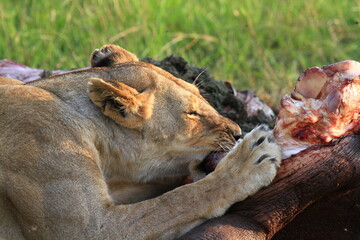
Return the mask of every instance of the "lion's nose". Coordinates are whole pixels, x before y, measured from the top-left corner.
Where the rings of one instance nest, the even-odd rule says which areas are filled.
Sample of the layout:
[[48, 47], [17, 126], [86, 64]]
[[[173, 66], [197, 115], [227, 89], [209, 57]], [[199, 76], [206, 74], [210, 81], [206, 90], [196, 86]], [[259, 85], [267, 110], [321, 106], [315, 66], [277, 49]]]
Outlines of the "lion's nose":
[[242, 134], [241, 128], [240, 128], [238, 124], [228, 118], [225, 117], [220, 115], [220, 117], [215, 119], [217, 120], [215, 122], [214, 120], [215, 126], [221, 126], [221, 128], [224, 132], [225, 131], [235, 139], [238, 139]]
[[235, 140], [238, 141], [241, 137], [241, 135], [237, 135], [239, 136], [234, 136]]
[[232, 131], [232, 134], [236, 140], [238, 140], [242, 134], [241, 128], [235, 123], [237, 127], [237, 129]]
[[236, 140], [239, 139], [242, 134], [242, 133], [241, 129], [238, 124], [229, 119], [226, 119], [226, 122], [228, 130], [231, 135], [233, 135], [233, 136]]

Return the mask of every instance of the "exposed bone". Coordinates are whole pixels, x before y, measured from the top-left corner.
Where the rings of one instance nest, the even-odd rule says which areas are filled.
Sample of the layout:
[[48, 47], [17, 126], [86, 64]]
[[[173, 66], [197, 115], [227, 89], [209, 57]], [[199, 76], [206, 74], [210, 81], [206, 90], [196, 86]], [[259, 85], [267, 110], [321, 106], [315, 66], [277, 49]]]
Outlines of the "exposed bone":
[[334, 139], [347, 134], [359, 133], [360, 115], [360, 62], [349, 60], [322, 67], [324, 68], [313, 67], [307, 70], [300, 75], [297, 85], [293, 93], [285, 95], [281, 100], [279, 113], [274, 130], [278, 143], [283, 146], [283, 157], [286, 158], [314, 144], [326, 143]]
[[360, 75], [360, 63], [356, 61], [352, 60], [347, 60], [345, 61], [344, 61], [336, 63], [329, 65], [323, 67], [324, 72], [328, 75], [332, 75], [338, 72], [342, 74], [344, 78], [352, 78], [352, 77]]
[[307, 70], [300, 75], [295, 91], [303, 95], [304, 97], [309, 98], [317, 98], [327, 79], [325, 72], [321, 69], [317, 67], [314, 67]]

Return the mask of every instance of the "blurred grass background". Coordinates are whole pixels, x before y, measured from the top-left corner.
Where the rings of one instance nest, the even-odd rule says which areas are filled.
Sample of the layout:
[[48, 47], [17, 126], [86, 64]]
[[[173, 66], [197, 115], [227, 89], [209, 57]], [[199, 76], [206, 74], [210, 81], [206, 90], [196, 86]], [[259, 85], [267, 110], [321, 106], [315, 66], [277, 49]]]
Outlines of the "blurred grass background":
[[275, 108], [284, 93], [292, 91], [297, 78], [302, 71], [313, 66], [320, 66], [347, 59], [360, 60], [359, 40], [360, 26], [360, 0], [319, 0], [315, 1], [281, 0], [199, 0], [195, 1], [177, 0], [149, 0], [145, 1], [127, 0], [18, 0], [0, 0], [0, 59], [6, 58], [35, 68], [56, 69], [65, 69], [83, 67], [89, 65], [89, 55], [93, 49], [107, 43], [118, 44], [141, 57], [151, 57], [159, 60], [170, 54], [182, 56], [192, 65], [205, 66], [211, 71], [216, 79], [230, 81], [238, 88], [254, 90], [266, 102]]

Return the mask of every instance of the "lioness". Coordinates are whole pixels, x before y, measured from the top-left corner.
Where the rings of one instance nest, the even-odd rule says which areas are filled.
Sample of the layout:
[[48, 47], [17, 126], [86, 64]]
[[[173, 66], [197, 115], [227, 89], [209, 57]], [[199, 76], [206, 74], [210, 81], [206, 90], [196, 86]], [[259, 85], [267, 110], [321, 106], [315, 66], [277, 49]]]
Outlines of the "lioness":
[[[260, 126], [235, 144], [235, 137], [240, 134], [240, 126], [218, 114], [200, 94], [197, 88], [150, 64], [139, 62], [136, 56], [117, 46], [109, 45], [93, 52], [91, 61], [94, 68], [51, 77], [26, 84], [20, 84], [16, 80], [0, 79], [0, 131], [0, 239], [173, 239], [210, 218], [222, 215], [234, 203], [242, 200], [270, 183], [274, 177], [280, 160], [280, 150], [273, 140], [272, 133], [265, 126]], [[182, 179], [191, 173], [201, 175], [196, 167], [210, 152], [235, 145], [213, 172], [196, 182], [181, 186]]]

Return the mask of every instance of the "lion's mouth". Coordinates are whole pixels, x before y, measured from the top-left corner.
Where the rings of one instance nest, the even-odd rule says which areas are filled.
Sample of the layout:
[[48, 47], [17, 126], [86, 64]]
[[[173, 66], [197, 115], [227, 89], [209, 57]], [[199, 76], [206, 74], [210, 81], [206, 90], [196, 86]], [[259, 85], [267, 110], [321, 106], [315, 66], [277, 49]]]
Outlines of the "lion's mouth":
[[215, 170], [215, 169], [218, 164], [226, 154], [226, 152], [222, 151], [216, 151], [209, 153], [203, 160], [199, 166], [198, 166], [201, 171], [207, 173], [209, 173]]
[[219, 163], [230, 150], [234, 147], [237, 140], [241, 138], [241, 136], [234, 136], [230, 134], [228, 134], [226, 139], [221, 139], [223, 140], [218, 143], [217, 142], [218, 148], [218, 150], [210, 152], [210, 153], [205, 156], [201, 163], [198, 167], [201, 171], [206, 173], [207, 174], [215, 170], [216, 167]]

